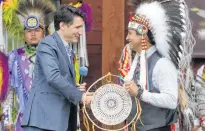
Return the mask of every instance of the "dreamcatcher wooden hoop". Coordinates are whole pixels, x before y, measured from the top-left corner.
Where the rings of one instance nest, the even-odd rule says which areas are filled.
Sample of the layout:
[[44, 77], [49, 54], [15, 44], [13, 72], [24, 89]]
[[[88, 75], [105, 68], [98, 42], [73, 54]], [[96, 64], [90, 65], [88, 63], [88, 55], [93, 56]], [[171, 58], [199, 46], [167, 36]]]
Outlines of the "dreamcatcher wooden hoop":
[[[129, 123], [122, 127], [114, 130], [110, 129], [107, 129], [98, 125], [90, 116], [87, 110], [85, 109], [87, 108], [85, 104], [83, 104], [82, 113], [83, 111], [83, 120], [84, 126], [85, 126], [87, 131], [91, 131], [90, 128], [90, 126], [88, 120], [92, 123], [92, 130], [95, 131], [95, 127], [100, 129], [103, 130], [118, 131], [122, 130], [128, 127], [128, 126], [132, 124], [132, 128], [135, 129], [135, 125], [136, 121], [140, 119], [140, 117], [142, 110], [138, 99], [135, 96], [135, 101], [137, 106], [135, 107], [137, 107], [137, 111], [132, 119]], [[104, 86], [105, 85], [111, 84], [115, 85], [114, 84], [112, 80], [112, 77], [116, 77], [116, 78], [120, 79], [122, 78], [116, 75], [114, 75], [110, 73], [108, 73], [108, 74], [100, 78], [91, 85], [86, 92], [86, 95], [91, 93], [90, 90], [91, 90], [93, 86], [99, 82], [105, 81], [105, 79], [107, 84], [102, 83], [104, 84], [102, 84], [103, 86], [99, 87], [100, 88], [104, 88]], [[119, 84], [115, 84], [119, 87], [125, 88], [123, 86], [118, 83]], [[110, 89], [109, 88], [108, 85], [106, 88]], [[95, 91], [94, 96], [96, 92], [97, 91]], [[102, 121], [100, 120], [99, 120], [100, 122]], [[98, 120], [97, 117], [96, 119]], [[85, 100], [85, 97], [84, 98]]]

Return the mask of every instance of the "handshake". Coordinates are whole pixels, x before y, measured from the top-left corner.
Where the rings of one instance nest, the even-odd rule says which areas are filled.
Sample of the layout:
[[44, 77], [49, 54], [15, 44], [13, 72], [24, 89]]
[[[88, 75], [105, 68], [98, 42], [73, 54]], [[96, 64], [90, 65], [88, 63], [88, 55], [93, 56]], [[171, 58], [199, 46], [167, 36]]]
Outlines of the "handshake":
[[81, 101], [82, 103], [88, 106], [88, 104], [89, 106], [93, 97], [93, 93], [92, 92], [88, 93], [86, 93], [86, 85], [88, 84], [85, 83], [81, 84], [77, 83], [77, 85], [76, 85], [78, 89], [82, 92], [83, 92], [82, 98]]

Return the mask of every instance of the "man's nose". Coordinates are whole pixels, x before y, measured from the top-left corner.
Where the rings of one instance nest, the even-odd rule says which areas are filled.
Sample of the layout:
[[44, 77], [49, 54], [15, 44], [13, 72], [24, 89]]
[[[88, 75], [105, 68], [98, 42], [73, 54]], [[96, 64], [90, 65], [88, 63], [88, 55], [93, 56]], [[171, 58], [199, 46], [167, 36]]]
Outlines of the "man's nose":
[[79, 35], [81, 35], [83, 34], [83, 30], [79, 30], [78, 34], [79, 32]]
[[128, 35], [127, 35], [126, 39], [128, 42], [129, 38]]
[[36, 31], [34, 30], [31, 31], [32, 36], [35, 36], [36, 35]]

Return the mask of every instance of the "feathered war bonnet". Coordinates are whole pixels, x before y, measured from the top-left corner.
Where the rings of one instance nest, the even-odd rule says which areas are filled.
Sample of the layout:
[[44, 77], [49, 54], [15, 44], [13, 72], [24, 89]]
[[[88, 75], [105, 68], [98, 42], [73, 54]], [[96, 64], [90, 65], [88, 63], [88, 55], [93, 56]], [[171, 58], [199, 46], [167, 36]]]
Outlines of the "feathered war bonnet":
[[[146, 36], [149, 30], [153, 36], [151, 41], [154, 41], [158, 52], [163, 56], [171, 60], [174, 64], [178, 71], [178, 81], [180, 86], [182, 90], [189, 88], [191, 84], [193, 73], [192, 75], [191, 62], [193, 48], [195, 41], [192, 35], [191, 25], [188, 13], [188, 8], [184, 0], [168, 0], [146, 1], [130, 0], [129, 2], [131, 6], [136, 7], [135, 15], [130, 18], [128, 26], [128, 29], [136, 30], [137, 34], [142, 35], [142, 48], [140, 62], [140, 85], [142, 85], [144, 89], [147, 89], [146, 84], [147, 80], [145, 51], [147, 48], [145, 41], [145, 34]], [[186, 102], [185, 101], [183, 105], [186, 106]]]

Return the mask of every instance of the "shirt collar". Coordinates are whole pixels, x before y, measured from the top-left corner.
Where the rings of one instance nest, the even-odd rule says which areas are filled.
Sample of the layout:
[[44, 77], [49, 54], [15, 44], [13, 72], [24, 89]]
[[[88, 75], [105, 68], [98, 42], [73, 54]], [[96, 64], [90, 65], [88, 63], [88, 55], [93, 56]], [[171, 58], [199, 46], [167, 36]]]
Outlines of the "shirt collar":
[[65, 40], [61, 38], [65, 47], [69, 46], [69, 45]]
[[157, 50], [155, 46], [151, 46], [147, 51], [146, 49], [146, 57], [148, 58]]
[[65, 47], [70, 47], [70, 45], [60, 36], [61, 39]]

